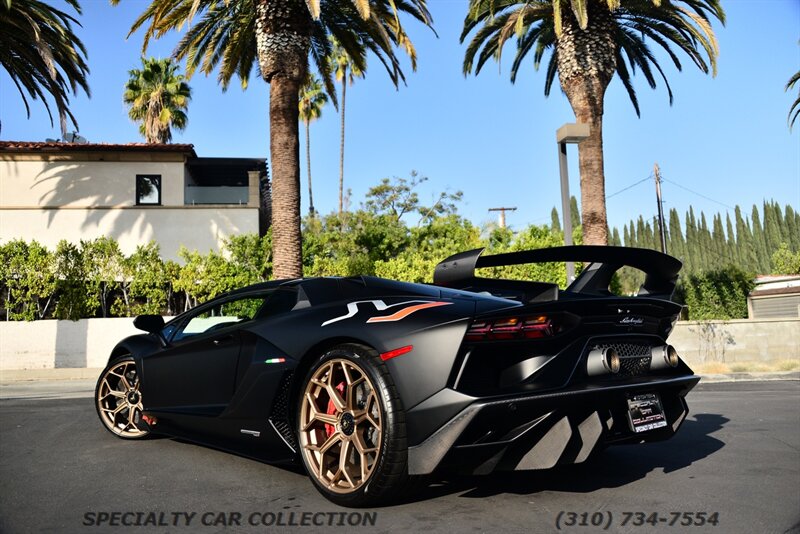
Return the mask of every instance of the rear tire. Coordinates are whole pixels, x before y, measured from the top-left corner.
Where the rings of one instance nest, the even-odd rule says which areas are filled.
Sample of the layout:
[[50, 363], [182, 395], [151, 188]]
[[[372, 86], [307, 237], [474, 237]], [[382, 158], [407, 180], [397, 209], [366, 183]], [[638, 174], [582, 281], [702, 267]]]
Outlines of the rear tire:
[[325, 353], [314, 362], [301, 385], [297, 408], [296, 428], [302, 461], [314, 485], [329, 500], [340, 505], [354, 507], [372, 506], [382, 503], [405, 487], [408, 480], [407, 469], [407, 446], [404, 410], [388, 370], [376, 351], [363, 345], [342, 344]]
[[129, 440], [142, 439], [148, 436], [149, 432], [138, 429], [135, 425], [143, 410], [140, 390], [140, 382], [135, 362], [132, 356], [126, 355], [115, 359], [104, 369], [99, 378], [95, 390], [95, 404], [98, 415], [105, 428], [110, 432], [120, 438]]

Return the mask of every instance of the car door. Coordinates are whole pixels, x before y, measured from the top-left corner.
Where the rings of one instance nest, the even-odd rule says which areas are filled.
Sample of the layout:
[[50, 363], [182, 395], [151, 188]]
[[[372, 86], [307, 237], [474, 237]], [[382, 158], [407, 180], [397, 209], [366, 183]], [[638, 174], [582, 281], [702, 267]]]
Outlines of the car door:
[[147, 400], [145, 409], [154, 412], [172, 412], [190, 415], [217, 415], [223, 411], [233, 396], [242, 341], [240, 329], [252, 321], [265, 301], [266, 295], [258, 294], [230, 298], [201, 307], [184, 319], [172, 332], [166, 348], [143, 359], [142, 364], [142, 379], [143, 398]]

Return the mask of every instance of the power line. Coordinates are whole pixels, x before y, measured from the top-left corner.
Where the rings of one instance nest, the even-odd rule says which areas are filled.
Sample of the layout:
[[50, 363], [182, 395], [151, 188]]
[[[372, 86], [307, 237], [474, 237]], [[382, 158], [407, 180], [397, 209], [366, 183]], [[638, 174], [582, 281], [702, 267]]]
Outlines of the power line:
[[735, 208], [731, 206], [724, 203], [718, 201], [712, 198], [692, 190], [686, 187], [671, 180], [666, 179], [662, 177], [662, 181], [667, 182], [678, 187], [698, 196], [727, 208], [731, 210], [735, 210]]
[[610, 195], [607, 195], [606, 200], [607, 200], [640, 184], [652, 179], [653, 175], [652, 173], [645, 178], [634, 183]]

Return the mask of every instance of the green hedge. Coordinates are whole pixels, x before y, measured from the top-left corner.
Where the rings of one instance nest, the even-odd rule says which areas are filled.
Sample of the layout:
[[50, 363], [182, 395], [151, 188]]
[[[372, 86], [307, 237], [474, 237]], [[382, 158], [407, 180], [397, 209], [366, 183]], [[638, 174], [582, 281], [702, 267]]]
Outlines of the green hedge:
[[680, 280], [675, 300], [688, 306], [688, 320], [710, 320], [714, 319], [723, 320], [748, 318], [746, 297], [754, 287], [753, 275], [733, 266], [722, 269], [690, 275]]
[[[176, 314], [227, 291], [272, 278], [271, 237], [242, 235], [227, 239], [221, 251], [204, 253], [180, 249], [181, 263], [163, 260], [156, 242], [140, 246], [130, 255], [123, 254], [117, 242], [109, 238], [71, 243], [62, 240], [52, 252], [36, 242], [13, 241], [0, 245], [0, 317], [7, 320], [72, 319], [91, 317], [133, 316], [143, 313]], [[515, 234], [502, 229], [484, 231], [454, 213], [430, 213], [424, 224], [410, 227], [400, 218], [390, 213], [364, 209], [341, 215], [308, 218], [303, 221], [303, 256], [305, 277], [364, 274], [417, 282], [431, 282], [434, 266], [449, 254], [486, 246], [492, 253], [555, 246], [563, 243], [562, 235], [544, 226], [531, 226]], [[506, 268], [500, 275], [518, 278], [542, 280], [565, 284], [564, 264]]]

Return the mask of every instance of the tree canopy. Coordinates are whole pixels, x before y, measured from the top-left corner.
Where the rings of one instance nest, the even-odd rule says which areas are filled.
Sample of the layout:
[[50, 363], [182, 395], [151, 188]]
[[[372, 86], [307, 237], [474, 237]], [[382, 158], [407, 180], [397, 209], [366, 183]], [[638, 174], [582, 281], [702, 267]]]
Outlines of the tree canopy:
[[172, 139], [172, 128], [183, 131], [189, 122], [186, 112], [191, 95], [191, 90], [183, 75], [178, 73], [179, 66], [171, 59], [142, 58], [142, 68], [130, 70], [122, 100], [129, 108], [128, 115], [134, 121], [140, 123], [139, 130], [148, 143], [169, 143]]

